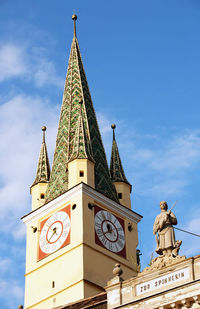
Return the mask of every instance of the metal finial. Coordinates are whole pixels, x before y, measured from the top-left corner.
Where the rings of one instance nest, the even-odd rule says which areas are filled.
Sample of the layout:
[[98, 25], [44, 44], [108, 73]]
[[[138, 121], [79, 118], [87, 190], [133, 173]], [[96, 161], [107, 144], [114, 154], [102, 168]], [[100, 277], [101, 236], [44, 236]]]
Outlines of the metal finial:
[[74, 37], [76, 37], [76, 25], [77, 15], [75, 14], [72, 15], [72, 19], [74, 22]]
[[45, 143], [45, 136], [46, 126], [42, 126], [43, 136], [43, 143]]
[[113, 130], [113, 140], [115, 140], [115, 131], [116, 125], [114, 124], [112, 124], [111, 127]]

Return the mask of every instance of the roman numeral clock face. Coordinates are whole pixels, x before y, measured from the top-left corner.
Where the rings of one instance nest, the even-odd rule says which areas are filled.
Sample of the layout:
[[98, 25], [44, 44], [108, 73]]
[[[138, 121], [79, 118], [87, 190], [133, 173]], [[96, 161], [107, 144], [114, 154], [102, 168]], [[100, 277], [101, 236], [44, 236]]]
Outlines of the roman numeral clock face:
[[95, 206], [95, 217], [94, 221], [95, 229], [95, 242], [99, 245], [109, 250], [110, 251], [122, 256], [126, 258], [125, 240], [124, 225], [124, 221], [111, 213], [105, 210], [104, 210], [97, 206]]
[[65, 246], [70, 243], [70, 225], [71, 227], [70, 218], [70, 205], [68, 205], [68, 206], [56, 212], [46, 219], [41, 222], [40, 227], [39, 250], [39, 257], [38, 255], [39, 260], [42, 259], [52, 253]]

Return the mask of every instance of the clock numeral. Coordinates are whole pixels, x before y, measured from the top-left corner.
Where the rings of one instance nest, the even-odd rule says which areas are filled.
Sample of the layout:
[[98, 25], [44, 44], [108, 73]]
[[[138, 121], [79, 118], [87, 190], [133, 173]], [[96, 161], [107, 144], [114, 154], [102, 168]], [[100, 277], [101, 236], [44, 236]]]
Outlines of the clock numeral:
[[118, 252], [119, 250], [117, 243], [114, 244], [115, 248], [115, 252]]
[[121, 248], [125, 247], [124, 246], [123, 242], [122, 242], [119, 238], [118, 243], [120, 247]]
[[108, 212], [107, 215], [107, 219], [111, 221], [112, 217], [111, 213]]
[[109, 250], [113, 251], [113, 244], [109, 242]]
[[96, 232], [99, 237], [102, 237], [103, 235], [102, 230], [100, 229], [96, 229]]
[[96, 214], [96, 217], [101, 223], [102, 219], [102, 218], [97, 215]]
[[116, 217], [113, 223], [115, 225], [117, 221]]
[[51, 244], [51, 251], [55, 251], [57, 248], [57, 244], [53, 244], [52, 246]]
[[124, 240], [124, 236], [120, 234], [118, 234], [118, 238], [123, 241]]
[[41, 243], [40, 241], [40, 246], [41, 248], [47, 245], [47, 242], [46, 241], [42, 241]]
[[101, 228], [101, 224], [97, 223], [95, 223], [95, 226], [99, 228]]
[[104, 236], [101, 238], [101, 242], [105, 245], [103, 246], [106, 246], [107, 240]]

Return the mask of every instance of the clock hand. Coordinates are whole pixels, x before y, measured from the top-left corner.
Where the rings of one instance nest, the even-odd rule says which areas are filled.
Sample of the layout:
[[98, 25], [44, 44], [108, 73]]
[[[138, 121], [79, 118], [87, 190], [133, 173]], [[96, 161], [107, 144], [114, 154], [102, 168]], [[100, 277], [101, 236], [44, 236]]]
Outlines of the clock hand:
[[57, 229], [56, 226], [53, 230], [53, 232], [51, 236], [48, 241], [52, 240], [51, 239], [54, 235], [55, 233], [57, 236], [56, 229]]
[[116, 235], [114, 229], [112, 228], [110, 224], [107, 224], [107, 231], [103, 234], [111, 233], [112, 235], [112, 231], [115, 237]]
[[57, 234], [55, 235], [59, 235], [56, 233], [57, 228], [55, 226], [52, 230], [52, 228], [49, 229], [53, 232]]

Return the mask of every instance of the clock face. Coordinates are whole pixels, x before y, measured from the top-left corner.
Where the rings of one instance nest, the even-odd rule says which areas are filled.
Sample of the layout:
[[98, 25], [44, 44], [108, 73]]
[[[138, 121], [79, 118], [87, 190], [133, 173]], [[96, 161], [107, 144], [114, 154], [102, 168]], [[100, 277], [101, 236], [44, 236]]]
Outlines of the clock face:
[[111, 251], [120, 255], [124, 257], [126, 257], [125, 245], [124, 222], [124, 221], [111, 213], [96, 206], [95, 209], [95, 242], [100, 245]]
[[68, 206], [55, 213], [45, 220], [41, 222], [40, 230], [39, 247], [39, 260], [43, 258], [70, 243], [70, 206]]

